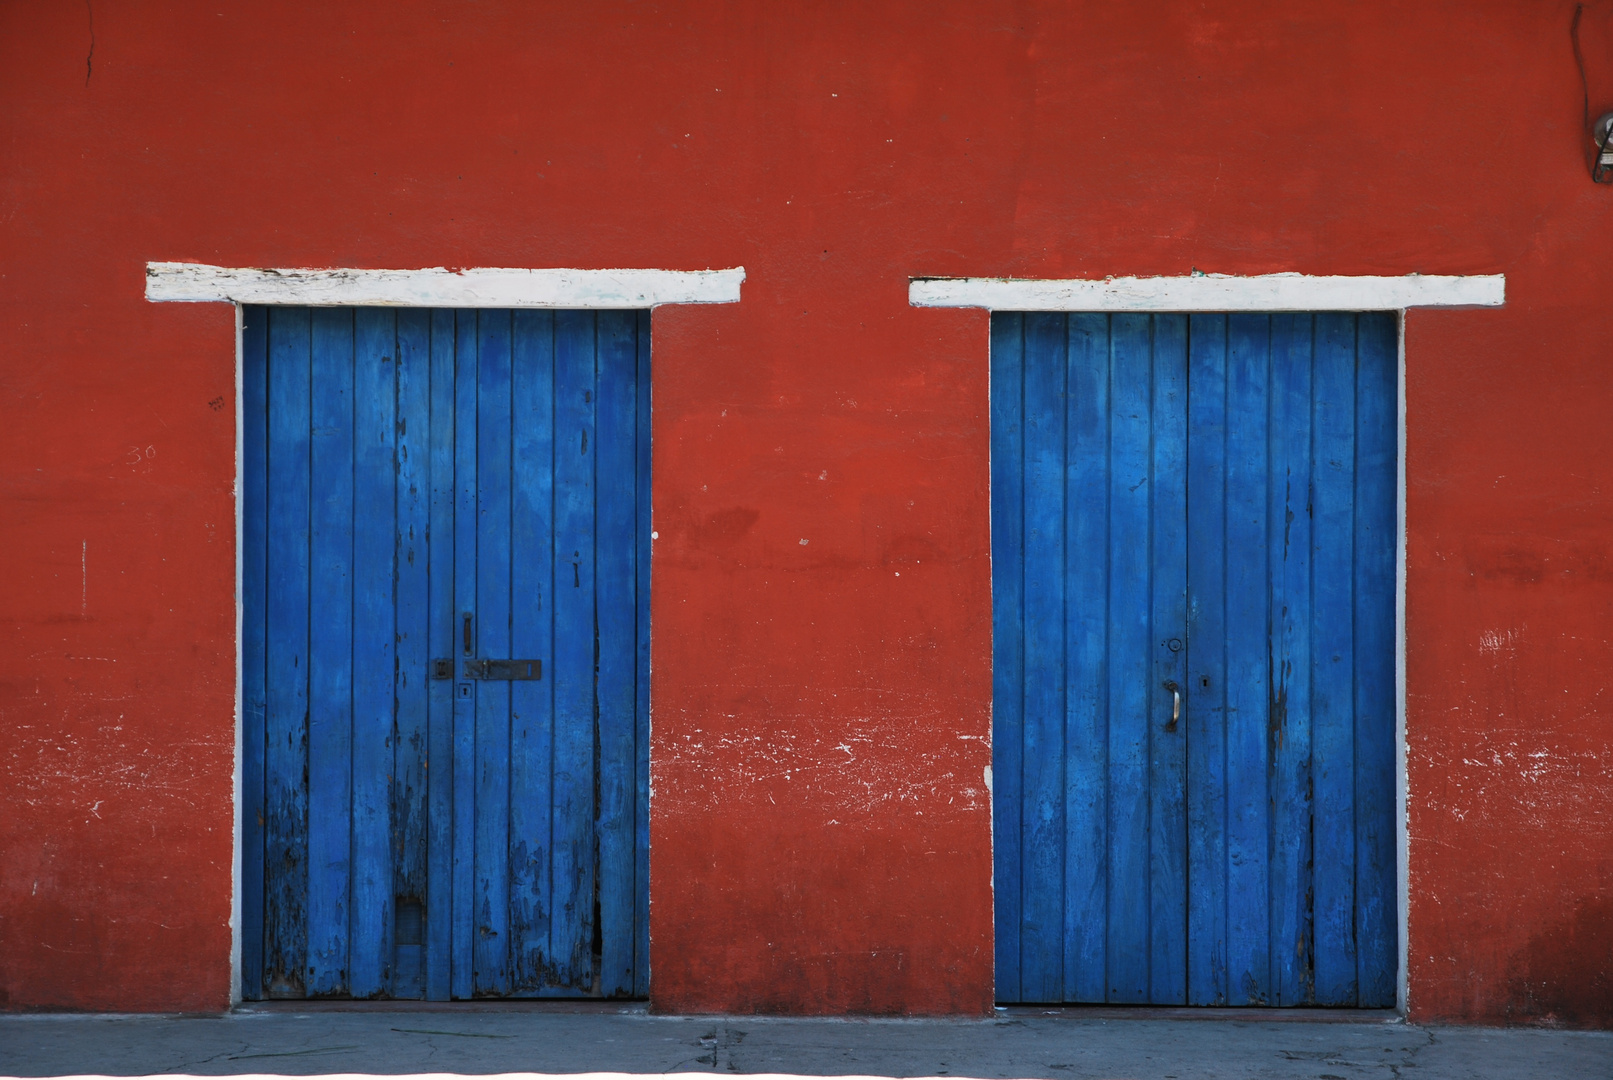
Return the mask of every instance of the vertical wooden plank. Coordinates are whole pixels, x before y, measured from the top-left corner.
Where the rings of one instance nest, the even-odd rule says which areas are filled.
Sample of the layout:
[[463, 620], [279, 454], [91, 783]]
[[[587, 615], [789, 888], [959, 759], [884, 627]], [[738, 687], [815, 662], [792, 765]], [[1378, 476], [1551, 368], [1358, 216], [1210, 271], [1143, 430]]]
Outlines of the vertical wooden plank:
[[[391, 837], [395, 855], [391, 891], [397, 907], [421, 905], [428, 928], [431, 914], [428, 899], [428, 696], [431, 690], [429, 539], [431, 499], [431, 382], [430, 311], [423, 309], [396, 309], [396, 470], [394, 484], [396, 526], [392, 540], [395, 571], [396, 665], [392, 675], [395, 710], [391, 796]], [[394, 923], [392, 996], [417, 999], [425, 994], [425, 942], [399, 936]]]
[[268, 426], [268, 308], [248, 305], [242, 311], [241, 536], [241, 678], [242, 682], [241, 907], [241, 973], [243, 998], [254, 1001], [263, 995], [264, 921], [264, 845], [266, 705]]
[[1065, 822], [1064, 817], [1065, 675], [1065, 582], [1066, 318], [1057, 312], [1024, 315], [1024, 649], [1022, 921], [1020, 958], [1022, 995], [1029, 1001], [1058, 1001], [1063, 995]]
[[1272, 830], [1271, 863], [1272, 950], [1278, 1005], [1297, 1005], [1314, 999], [1314, 962], [1311, 915], [1311, 669], [1311, 372], [1313, 353], [1314, 316], [1282, 314], [1272, 316], [1271, 407], [1268, 543], [1270, 550], [1270, 608], [1272, 662], [1268, 745], [1271, 767]]
[[1024, 504], [1023, 499], [1024, 315], [1016, 313], [995, 313], [991, 316], [990, 363], [993, 643], [993, 723], [992, 740], [996, 998], [1000, 1001], [1021, 1001], [1020, 956], [1022, 905], [1020, 871], [1023, 846], [1021, 769], [1022, 765], [1024, 668], [1023, 637]]
[[453, 601], [449, 656], [455, 657], [453, 733], [453, 852], [451, 997], [465, 999], [473, 995], [476, 953], [475, 945], [476, 819], [477, 804], [476, 685], [464, 677], [464, 663], [477, 655], [477, 558], [478, 520], [477, 481], [478, 312], [460, 310], [454, 314], [454, 532]]
[[309, 784], [309, 995], [318, 996], [345, 993], [348, 988], [352, 790], [353, 540], [354, 487], [353, 309], [315, 308], [312, 313], [311, 550]]
[[1152, 430], [1151, 321], [1149, 315], [1113, 315], [1111, 322], [1110, 566], [1108, 688], [1109, 849], [1107, 970], [1109, 1002], [1140, 1003], [1148, 1001], [1150, 965], [1149, 725], [1151, 706], [1155, 704], [1151, 615], [1150, 484]]
[[[456, 314], [440, 309], [429, 313], [429, 395], [430, 427], [425, 446], [429, 456], [429, 518], [425, 537], [428, 585], [428, 656], [457, 664], [455, 589]], [[425, 993], [430, 1000], [448, 1000], [453, 994], [453, 960], [455, 953], [455, 743], [456, 679], [428, 681], [428, 750], [426, 778], [428, 803], [425, 933]]]
[[[511, 658], [511, 502], [512, 480], [511, 348], [512, 312], [482, 311], [478, 318], [477, 463], [476, 656]], [[510, 717], [511, 682], [486, 680], [476, 687], [476, 794], [473, 964], [475, 969], [473, 987], [476, 994], [505, 994], [509, 991]]]
[[596, 424], [598, 451], [595, 457], [596, 495], [596, 606], [598, 625], [598, 792], [597, 827], [600, 964], [600, 993], [608, 997], [629, 996], [633, 983], [635, 716], [637, 663], [635, 585], [637, 312], [601, 311], [597, 316], [598, 361]]
[[1192, 315], [1190, 322], [1187, 488], [1187, 574], [1189, 593], [1183, 728], [1187, 742], [1186, 793], [1188, 910], [1187, 1003], [1197, 1005], [1226, 1005], [1229, 1001], [1227, 971], [1226, 752], [1226, 712], [1227, 315]]
[[515, 993], [531, 993], [541, 989], [550, 933], [550, 826], [553, 706], [552, 572], [553, 568], [553, 314], [545, 311], [513, 312], [512, 361], [513, 456], [511, 538], [511, 648], [513, 657], [542, 659], [545, 671], [541, 681], [511, 683], [510, 873], [511, 986]]
[[274, 309], [269, 321], [265, 675], [266, 679], [264, 836], [266, 872], [264, 990], [268, 997], [303, 997], [307, 987], [308, 899], [308, 686], [309, 658], [311, 355], [309, 310]]
[[1227, 388], [1226, 483], [1225, 539], [1226, 743], [1227, 976], [1229, 1004], [1272, 1004], [1269, 893], [1269, 837], [1267, 737], [1271, 679], [1270, 664], [1268, 541], [1268, 430], [1270, 347], [1270, 316], [1235, 314], [1228, 316]]
[[1313, 473], [1311, 647], [1312, 915], [1313, 921], [1315, 1000], [1324, 1005], [1356, 1004], [1355, 896], [1354, 595], [1354, 518], [1356, 315], [1348, 313], [1320, 313], [1315, 318], [1312, 399]]
[[1395, 820], [1395, 563], [1398, 540], [1396, 499], [1398, 382], [1398, 315], [1387, 311], [1359, 315], [1357, 351], [1354, 573], [1355, 802], [1356, 842], [1355, 935], [1359, 968], [1358, 1004], [1363, 1007], [1389, 1007], [1395, 1003], [1397, 975]]
[[554, 665], [555, 751], [552, 879], [554, 883], [550, 953], [555, 985], [585, 992], [593, 989], [593, 933], [595, 914], [595, 652], [596, 648], [594, 490], [595, 317], [592, 312], [556, 312], [555, 450], [555, 661]]
[[1108, 315], [1072, 312], [1067, 321], [1067, 461], [1065, 570], [1067, 701], [1064, 736], [1065, 771], [1064, 1000], [1093, 1003], [1106, 1000], [1107, 838], [1108, 605], [1110, 394], [1110, 336]]
[[1151, 510], [1151, 676], [1147, 720], [1148, 762], [1150, 959], [1149, 1000], [1157, 1004], [1186, 1004], [1187, 944], [1186, 732], [1182, 722], [1186, 675], [1187, 591], [1187, 316], [1161, 313], [1153, 318], [1152, 459], [1150, 468]]
[[648, 913], [650, 682], [651, 661], [651, 634], [650, 615], [652, 538], [652, 421], [651, 342], [652, 312], [644, 310], [637, 313], [636, 448], [635, 471], [636, 497], [636, 585], [635, 600], [637, 649], [635, 723], [635, 833], [634, 996], [648, 996], [649, 954]]
[[351, 757], [352, 813], [351, 837], [350, 994], [361, 999], [390, 993], [394, 911], [391, 804], [396, 664], [394, 559], [397, 535], [394, 445], [396, 421], [396, 314], [388, 308], [361, 308], [354, 310], [353, 609], [353, 659]]

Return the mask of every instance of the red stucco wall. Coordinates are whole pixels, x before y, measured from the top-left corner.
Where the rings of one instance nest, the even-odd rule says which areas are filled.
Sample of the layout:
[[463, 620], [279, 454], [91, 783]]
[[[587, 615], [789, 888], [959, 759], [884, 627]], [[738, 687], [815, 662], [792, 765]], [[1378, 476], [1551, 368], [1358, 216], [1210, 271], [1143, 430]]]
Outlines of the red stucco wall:
[[[234, 652], [233, 313], [223, 305], [149, 305], [141, 296], [148, 258], [249, 265], [734, 266], [750, 273], [739, 306], [660, 310], [655, 321], [653, 996], [664, 1009], [980, 1012], [991, 1004], [989, 757], [990, 617], [986, 315], [907, 307], [909, 274], [1503, 273], [1509, 301], [1503, 310], [1412, 314], [1408, 320], [1410, 1003], [1414, 1017], [1613, 1023], [1613, 695], [1608, 654], [1613, 587], [1609, 343], [1613, 192], [1588, 181], [1568, 3], [922, 3], [902, 4], [148, 3], [97, 0], [85, 5], [17, 3], [0, 6], [0, 628], [0, 1006], [217, 1010], [229, 996]], [[1613, 8], [1598, 0], [1583, 27], [1592, 109], [1613, 108]]]

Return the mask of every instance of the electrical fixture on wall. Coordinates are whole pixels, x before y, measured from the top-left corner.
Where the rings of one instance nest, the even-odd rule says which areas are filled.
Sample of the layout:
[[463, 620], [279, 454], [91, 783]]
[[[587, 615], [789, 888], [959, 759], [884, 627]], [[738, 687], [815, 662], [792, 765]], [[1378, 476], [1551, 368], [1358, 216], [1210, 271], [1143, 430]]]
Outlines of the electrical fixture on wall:
[[1596, 152], [1592, 167], [1592, 178], [1595, 183], [1613, 183], [1613, 112], [1602, 115], [1593, 125], [1592, 135], [1596, 148]]
[[[1574, 59], [1581, 80], [1583, 117], [1595, 151], [1591, 161], [1592, 181], [1599, 184], [1613, 184], [1613, 112], [1603, 113], [1592, 125], [1591, 119], [1591, 81], [1588, 75], [1581, 40], [1581, 27], [1586, 5], [1580, 2], [1575, 8], [1570, 25], [1570, 37]], [[1592, 16], [1593, 43], [1599, 27], [1603, 39], [1609, 27], [1608, 13], [1605, 9]]]

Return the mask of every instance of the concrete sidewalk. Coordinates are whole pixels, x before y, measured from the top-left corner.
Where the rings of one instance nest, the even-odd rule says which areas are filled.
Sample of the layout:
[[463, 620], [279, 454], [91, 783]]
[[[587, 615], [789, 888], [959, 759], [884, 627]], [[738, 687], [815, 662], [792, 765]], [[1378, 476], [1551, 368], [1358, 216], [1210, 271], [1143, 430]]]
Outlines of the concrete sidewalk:
[[768, 1073], [813, 1076], [1113, 1078], [1265, 1078], [1421, 1080], [1480, 1077], [1613, 1077], [1613, 1033], [1412, 1026], [1386, 1014], [1160, 1010], [1007, 1009], [984, 1021], [864, 1020], [651, 1016], [641, 1007], [542, 1005], [399, 1007], [269, 1006], [211, 1018], [54, 1015], [0, 1016], [0, 1076], [191, 1074], [202, 1075], [371, 1073]]

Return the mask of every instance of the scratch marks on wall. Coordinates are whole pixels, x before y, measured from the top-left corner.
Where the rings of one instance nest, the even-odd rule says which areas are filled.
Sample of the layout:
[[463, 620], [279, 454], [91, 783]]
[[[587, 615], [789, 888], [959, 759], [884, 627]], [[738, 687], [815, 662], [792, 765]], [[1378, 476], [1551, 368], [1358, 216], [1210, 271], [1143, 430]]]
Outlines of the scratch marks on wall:
[[[802, 688], [789, 704], [778, 702], [779, 687], [754, 688], [774, 700], [756, 712], [681, 710], [663, 752], [652, 763], [652, 781], [662, 810], [694, 810], [715, 800], [751, 807], [792, 807], [825, 824], [847, 824], [899, 814], [918, 817], [975, 813], [989, 806], [989, 740], [970, 734], [971, 722], [941, 714], [942, 702], [932, 697], [859, 687]], [[936, 740], [935, 729], [947, 724], [964, 731], [955, 740]], [[850, 716], [840, 698], [856, 701]]]
[[1494, 658], [1515, 658], [1519, 641], [1524, 631], [1524, 627], [1508, 628], [1486, 629], [1479, 634], [1479, 649], [1482, 655]]
[[114, 815], [124, 823], [158, 819], [173, 812], [208, 812], [214, 808], [203, 795], [204, 780], [229, 761], [230, 747], [207, 743], [142, 744], [131, 738], [122, 712], [89, 722], [76, 712], [94, 703], [80, 700], [76, 698], [58, 710], [59, 723], [17, 722], [11, 729], [7, 749], [9, 782], [5, 803], [30, 808], [52, 807], [84, 824]]
[[1613, 774], [1613, 749], [1606, 745], [1567, 745], [1552, 736], [1553, 725], [1522, 723], [1489, 731], [1459, 749], [1429, 740], [1418, 748], [1423, 759], [1419, 774], [1442, 777], [1437, 789], [1426, 792], [1428, 802], [1441, 813], [1460, 821], [1493, 819], [1526, 822], [1540, 829], [1572, 828], [1585, 839], [1598, 834], [1613, 845], [1613, 823], [1599, 805], [1583, 799], [1584, 785]]

